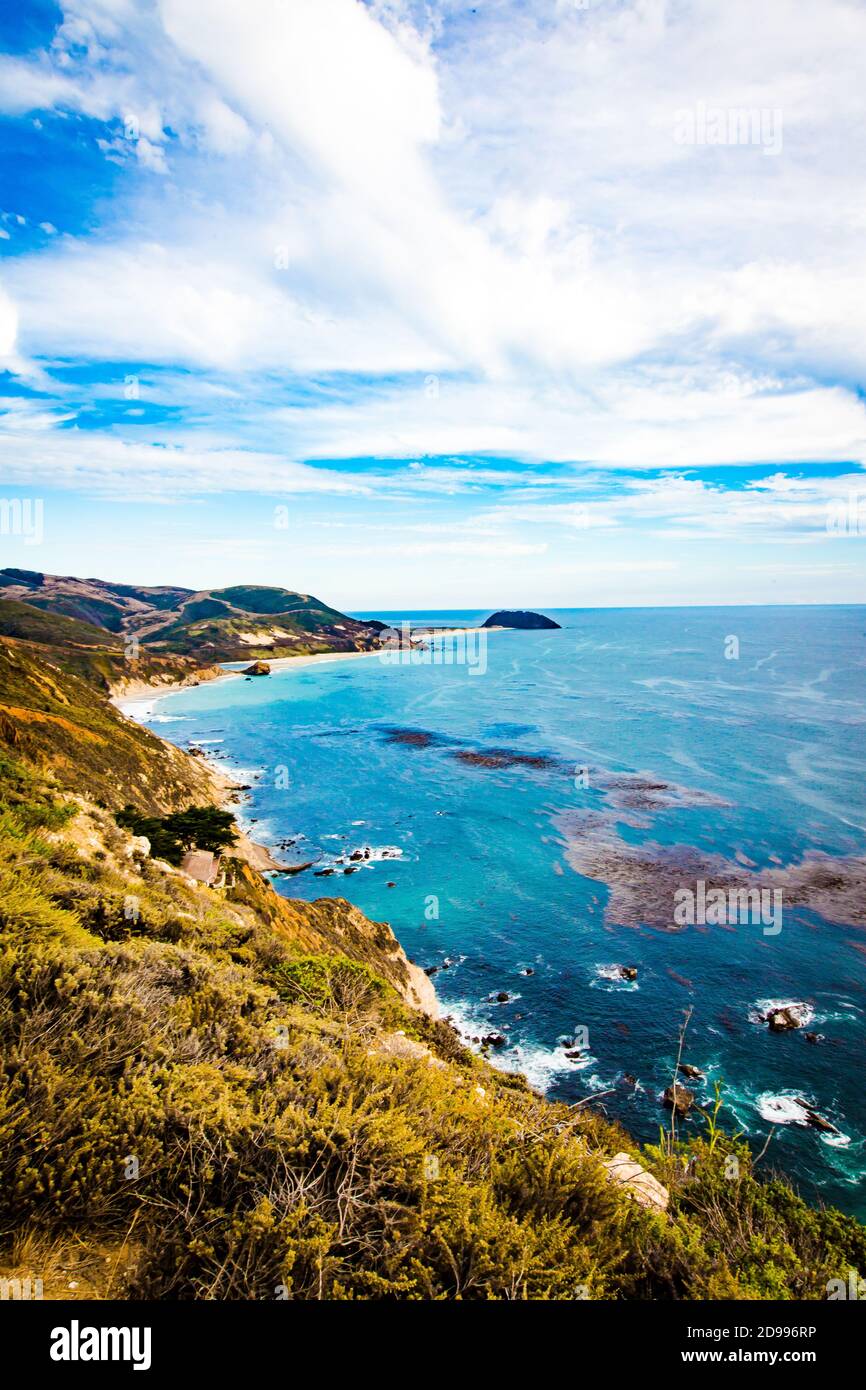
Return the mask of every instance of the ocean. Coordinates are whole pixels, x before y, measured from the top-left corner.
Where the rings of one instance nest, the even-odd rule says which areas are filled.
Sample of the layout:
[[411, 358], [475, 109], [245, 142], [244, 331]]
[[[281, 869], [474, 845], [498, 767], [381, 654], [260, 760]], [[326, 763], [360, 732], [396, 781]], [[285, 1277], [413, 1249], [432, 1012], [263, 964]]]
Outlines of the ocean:
[[[705, 1105], [722, 1082], [724, 1127], [744, 1132], [758, 1153], [774, 1128], [761, 1165], [786, 1172], [810, 1201], [825, 1200], [866, 1218], [866, 987], [862, 856], [866, 855], [866, 610], [857, 607], [547, 610], [562, 630], [437, 638], [427, 659], [368, 656], [276, 671], [268, 678], [219, 682], [148, 702], [138, 715], [180, 746], [196, 745], [251, 787], [241, 815], [251, 833], [289, 863], [312, 861], [314, 868], [273, 882], [287, 897], [345, 896], [373, 919], [389, 921], [410, 957], [431, 971], [444, 1011], [470, 1040], [496, 1034], [490, 1057], [556, 1098], [574, 1102], [590, 1095], [640, 1141], [652, 1141], [670, 1120], [661, 1095], [671, 1081], [685, 1011], [690, 1010], [682, 1056], [706, 1078], [684, 1082]], [[738, 919], [701, 910], [712, 885], [734, 880], [757, 889], [752, 910]], [[388, 622], [472, 624], [486, 613], [376, 613]], [[770, 1009], [795, 1004], [802, 1027], [774, 1033], [765, 1020]], [[803, 1100], [834, 1128], [810, 1125]], [[679, 1127], [693, 1133], [704, 1123], [694, 1111]]]

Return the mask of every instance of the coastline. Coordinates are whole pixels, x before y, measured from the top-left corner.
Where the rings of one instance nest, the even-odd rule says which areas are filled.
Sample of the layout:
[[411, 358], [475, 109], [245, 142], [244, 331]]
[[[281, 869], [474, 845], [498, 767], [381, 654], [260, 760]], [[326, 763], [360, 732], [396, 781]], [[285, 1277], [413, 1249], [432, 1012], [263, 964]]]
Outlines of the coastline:
[[[191, 690], [205, 684], [209, 686], [244, 676], [243, 669], [206, 668], [220, 673], [208, 675], [206, 670], [196, 674], [196, 678], [168, 684], [144, 681], [131, 681], [124, 683], [123, 688], [112, 692], [109, 697], [111, 704], [127, 717], [136, 718], [132, 710], [152, 707], [157, 701], [169, 696]], [[378, 655], [378, 651], [364, 652], [350, 651], [346, 652], [303, 654], [292, 657], [278, 657], [267, 660], [272, 671], [290, 667], [300, 667], [356, 657], [366, 657]]]
[[[237, 837], [229, 852], [263, 876], [273, 874], [291, 877], [301, 866], [286, 864], [275, 858], [271, 848], [253, 839], [248, 832], [238, 811], [245, 787], [212, 756], [199, 751], [194, 754], [188, 749], [178, 749], [206, 769], [219, 808], [231, 812], [236, 821]], [[158, 700], [204, 683], [211, 684], [243, 675], [243, 670], [226, 671], [203, 682], [193, 681], [162, 687], [141, 682], [139, 692], [129, 689], [111, 697], [111, 702], [124, 717], [143, 723]], [[409, 960], [398, 938], [394, 936], [394, 955], [401, 960], [406, 972], [406, 997], [410, 1005], [434, 1019], [441, 1017], [442, 1010], [434, 985], [423, 969]], [[379, 651], [367, 652], [346, 652], [314, 654], [276, 659], [268, 664], [273, 668], [298, 667], [355, 657], [379, 655]], [[324, 897], [320, 901], [330, 901]]]
[[[180, 749], [207, 770], [220, 809], [232, 811], [238, 823], [238, 836], [232, 851], [260, 873], [292, 874], [297, 868], [277, 860], [269, 847], [252, 839], [243, 826], [237, 812], [244, 784], [235, 780], [217, 760], [201, 752], [193, 754], [187, 749]], [[155, 705], [167, 697], [185, 692], [205, 684], [209, 686], [242, 677], [244, 670], [221, 670], [219, 675], [202, 673], [202, 678], [166, 684], [145, 681], [129, 682], [122, 690], [110, 695], [110, 702], [125, 718], [147, 725]], [[268, 661], [271, 671], [309, 666], [354, 658], [380, 655], [379, 649], [372, 651], [327, 652], [276, 658]], [[220, 668], [205, 668], [210, 672]], [[268, 677], [254, 677], [261, 681]]]
[[[243, 824], [243, 818], [238, 811], [246, 788], [214, 757], [199, 750], [194, 754], [188, 749], [179, 749], [206, 769], [217, 806], [234, 814], [239, 833], [231, 851], [259, 873], [290, 876], [300, 868], [278, 860], [270, 847], [253, 839]], [[157, 702], [203, 685], [211, 685], [243, 677], [246, 669], [240, 666], [233, 670], [215, 667], [204, 668], [189, 679], [172, 683], [130, 681], [109, 696], [110, 702], [122, 716], [150, 727], [150, 719]], [[381, 656], [388, 648], [375, 650], [316, 653], [267, 659], [271, 674], [281, 670], [306, 668], [313, 665], [339, 662], [354, 658]], [[420, 1007], [432, 1017], [441, 1017], [442, 1009], [434, 985], [425, 972], [406, 958], [406, 963]], [[423, 636], [441, 635], [451, 637], [473, 633], [509, 630], [501, 627], [487, 628], [475, 627], [437, 629], [435, 634], [428, 631]], [[402, 946], [398, 941], [398, 948], [405, 957]], [[268, 677], [262, 676], [250, 679], [262, 680]]]
[[[108, 699], [126, 717], [137, 718], [134, 710], [150, 710], [157, 700], [195, 688], [203, 684], [212, 685], [244, 676], [244, 669], [227, 669], [223, 667], [204, 668], [193, 678], [169, 684], [144, 681], [131, 681], [123, 683], [123, 688], [112, 692]], [[381, 657], [388, 648], [380, 648], [368, 651], [341, 651], [268, 658], [250, 658], [250, 663], [257, 659], [265, 660], [273, 672], [288, 669], [299, 669], [314, 665], [359, 658]], [[489, 628], [477, 627], [443, 628], [418, 633], [421, 637], [439, 636], [457, 636], [472, 633], [503, 631], [510, 630], [499, 626]], [[259, 676], [252, 679], [261, 680], [267, 677]]]

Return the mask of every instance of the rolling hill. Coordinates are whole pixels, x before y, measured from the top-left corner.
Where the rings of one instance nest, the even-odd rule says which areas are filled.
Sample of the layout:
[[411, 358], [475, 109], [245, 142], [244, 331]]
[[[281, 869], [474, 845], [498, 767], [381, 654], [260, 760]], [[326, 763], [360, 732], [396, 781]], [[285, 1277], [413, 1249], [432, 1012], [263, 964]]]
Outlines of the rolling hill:
[[[81, 628], [75, 635], [59, 627], [54, 630], [80, 646], [96, 642], [133, 652], [142, 647], [155, 656], [189, 657], [202, 664], [270, 656], [375, 649], [384, 623], [355, 621], [312, 596], [274, 586], [239, 585], [196, 591], [174, 586], [149, 587], [113, 583], [93, 578], [49, 575], [37, 571], [9, 568], [0, 570], [0, 602], [26, 605], [56, 620], [69, 619], [90, 628], [89, 640]], [[37, 634], [37, 619], [27, 616], [28, 633], [1, 630], [33, 640], [50, 640]], [[7, 610], [5, 623], [13, 622]], [[50, 635], [50, 625], [41, 630]]]

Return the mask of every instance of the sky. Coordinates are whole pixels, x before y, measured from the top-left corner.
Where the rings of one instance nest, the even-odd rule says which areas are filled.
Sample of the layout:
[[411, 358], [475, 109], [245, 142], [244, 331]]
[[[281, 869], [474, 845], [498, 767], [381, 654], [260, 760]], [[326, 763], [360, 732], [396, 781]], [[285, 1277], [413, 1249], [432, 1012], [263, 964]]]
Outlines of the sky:
[[866, 601], [866, 80], [866, 0], [478, 0], [22, 0], [0, 8], [0, 562], [4, 565], [198, 589], [243, 581], [309, 591], [346, 610]]

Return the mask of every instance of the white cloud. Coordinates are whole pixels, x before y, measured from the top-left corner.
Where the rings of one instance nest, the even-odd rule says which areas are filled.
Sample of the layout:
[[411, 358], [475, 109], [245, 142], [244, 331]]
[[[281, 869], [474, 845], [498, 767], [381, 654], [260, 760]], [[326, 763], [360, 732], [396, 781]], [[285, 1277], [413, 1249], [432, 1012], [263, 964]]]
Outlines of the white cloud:
[[[105, 126], [105, 156], [162, 175], [159, 192], [143, 192], [132, 226], [121, 221], [83, 239], [65, 237], [10, 262], [5, 281], [19, 318], [18, 341], [27, 358], [144, 361], [234, 377], [241, 404], [223, 412], [224, 451], [209, 466], [230, 477], [257, 415], [274, 434], [253, 459], [492, 453], [620, 467], [864, 457], [866, 414], [854, 387], [866, 368], [863, 234], [866, 179], [851, 156], [866, 104], [858, 59], [866, 42], [866, 9], [838, 0], [807, 7], [795, 0], [763, 0], [758, 26], [752, 0], [633, 0], [589, 6], [496, 4], [476, 7], [325, 0], [160, 0], [65, 0], [63, 26], [49, 52], [0, 64], [0, 106], [10, 113], [54, 109], [135, 125], [135, 139]], [[685, 147], [674, 140], [674, 113], [699, 103], [782, 111], [785, 141], [777, 159], [753, 147]], [[380, 386], [280, 409], [256, 383], [290, 373], [384, 376]], [[424, 395], [422, 377], [441, 376], [439, 397]], [[408, 389], [391, 378], [418, 374]]]
[[338, 495], [357, 495], [370, 491], [362, 479], [304, 465], [279, 455], [191, 444], [163, 447], [119, 439], [113, 435], [62, 427], [73, 419], [16, 397], [0, 401], [0, 453], [5, 481], [10, 485], [51, 485], [72, 488], [85, 486], [102, 495], [171, 502], [174, 498], [225, 490]]
[[794, 478], [781, 473], [733, 488], [674, 473], [645, 479], [628, 479], [602, 499], [577, 502], [542, 501], [504, 503], [479, 514], [479, 523], [519, 528], [522, 535], [535, 526], [543, 526], [547, 535], [555, 528], [567, 532], [633, 533], [637, 528], [674, 540], [734, 539], [747, 545], [757, 540], [764, 542], [827, 542], [832, 518], [847, 507], [850, 498], [860, 498], [866, 510], [866, 469], [836, 476], [816, 475]]

